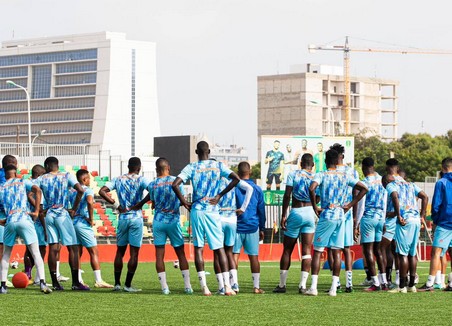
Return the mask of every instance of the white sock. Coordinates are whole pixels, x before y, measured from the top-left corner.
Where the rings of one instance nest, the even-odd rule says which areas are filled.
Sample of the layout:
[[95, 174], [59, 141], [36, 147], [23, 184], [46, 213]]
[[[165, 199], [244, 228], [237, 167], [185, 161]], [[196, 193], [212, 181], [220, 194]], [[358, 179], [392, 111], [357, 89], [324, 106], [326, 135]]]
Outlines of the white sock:
[[399, 285], [400, 281], [399, 274], [400, 276], [399, 271], [400, 270], [396, 270], [396, 275], [395, 284], [398, 285]]
[[382, 279], [381, 283], [384, 284], [388, 284], [387, 277], [386, 278], [386, 273], [382, 273], [380, 274], [381, 276], [381, 281]]
[[427, 280], [426, 285], [429, 287], [433, 286], [435, 280], [435, 276], [429, 275]]
[[217, 273], [216, 276], [218, 284], [218, 289], [220, 290], [224, 288], [224, 281], [222, 273]]
[[229, 272], [224, 272], [222, 273], [224, 284], [224, 286], [228, 288], [231, 288], [230, 280], [229, 276]]
[[301, 279], [299, 284], [299, 288], [305, 289], [306, 287], [307, 280], [309, 275], [309, 272], [301, 271]]
[[441, 274], [441, 284], [444, 285], [445, 283], [445, 279], [446, 275], [445, 274]]
[[380, 287], [380, 282], [378, 276], [372, 276], [373, 284], [374, 285], [378, 287], [379, 285]]
[[39, 283], [40, 282], [40, 278], [38, 273], [35, 273], [34, 283]]
[[37, 275], [38, 276], [40, 280], [44, 280], [45, 281], [44, 263], [39, 250], [39, 246], [37, 242], [27, 246], [35, 262], [36, 269]]
[[336, 292], [337, 288], [337, 285], [339, 281], [339, 276], [333, 276], [332, 279], [332, 284], [330, 290], [334, 292]]
[[286, 286], [286, 282], [288, 275], [288, 270], [280, 270], [280, 280], [279, 287], [283, 287]]
[[80, 283], [84, 283], [82, 277], [82, 270], [80, 269], [78, 269], [78, 275], [79, 281]]
[[197, 273], [201, 288], [207, 286], [206, 281], [205, 271], [201, 271]]
[[101, 270], [96, 270], [92, 271], [94, 272], [95, 281], [96, 283], [100, 283], [103, 282], [101, 275]]
[[315, 290], [317, 289], [318, 279], [318, 275], [312, 275], [311, 278], [311, 289], [315, 289]]
[[231, 285], [238, 284], [238, 276], [237, 269], [231, 269], [230, 272], [230, 283], [233, 284]]
[[6, 282], [7, 280], [8, 271], [9, 267], [9, 262], [12, 250], [12, 247], [11, 247], [4, 245], [3, 257], [2, 258], [1, 262], [0, 277], [0, 281], [2, 282]]
[[346, 287], [351, 287], [353, 286], [352, 277], [352, 271], [346, 271]]
[[452, 288], [452, 273], [450, 273], [448, 279], [449, 283], [449, 287], [450, 285]]
[[57, 261], [56, 264], [56, 275], [57, 277], [61, 276], [60, 271], [60, 261]]
[[162, 272], [158, 273], [158, 278], [161, 285], [161, 289], [163, 290], [168, 288], [168, 286], [166, 280], [166, 272]]
[[435, 280], [434, 283], [439, 284], [441, 284], [441, 272], [442, 271], [438, 270], [435, 276]]
[[259, 289], [260, 287], [260, 273], [252, 273], [253, 287]]
[[190, 280], [190, 273], [188, 269], [187, 270], [183, 270], [181, 271], [183, 279], [184, 279], [184, 286], [186, 289], [191, 288], [192, 288]]

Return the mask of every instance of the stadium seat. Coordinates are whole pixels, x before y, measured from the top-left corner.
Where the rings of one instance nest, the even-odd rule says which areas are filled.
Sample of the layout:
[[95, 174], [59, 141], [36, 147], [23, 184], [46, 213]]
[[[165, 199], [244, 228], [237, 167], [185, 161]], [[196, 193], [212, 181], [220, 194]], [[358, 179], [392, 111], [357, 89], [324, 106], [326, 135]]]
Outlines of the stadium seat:
[[99, 175], [97, 171], [91, 171], [91, 175], [95, 177]]
[[86, 165], [82, 165], [81, 168], [82, 169], [88, 170], [88, 167]]
[[21, 169], [20, 172], [20, 174], [24, 175], [29, 174], [29, 173], [28, 169]]

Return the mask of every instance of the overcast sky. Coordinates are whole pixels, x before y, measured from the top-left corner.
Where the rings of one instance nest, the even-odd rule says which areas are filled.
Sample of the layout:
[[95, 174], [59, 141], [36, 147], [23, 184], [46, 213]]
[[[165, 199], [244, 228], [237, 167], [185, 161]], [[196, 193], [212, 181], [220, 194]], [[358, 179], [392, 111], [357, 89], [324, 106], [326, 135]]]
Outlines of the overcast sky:
[[[227, 1], [201, 0], [163, 0], [159, 1], [145, 0], [78, 0], [74, 1], [58, 0], [0, 0], [1, 24], [0, 41], [11, 39], [14, 30], [15, 39], [104, 31], [125, 32], [128, 39], [157, 42], [158, 93], [162, 135], [200, 134], [205, 133], [210, 139], [223, 144], [234, 143], [248, 147], [251, 158], [256, 158], [257, 134], [257, 76], [289, 72], [290, 65], [310, 62], [342, 66], [341, 52], [308, 54], [307, 47], [309, 43], [324, 44], [337, 39], [333, 44], [343, 44], [345, 34], [352, 37], [350, 46], [389, 47], [391, 43], [399, 47], [410, 47], [452, 50], [452, 21], [450, 17], [452, 3], [448, 1], [429, 1], [427, 6], [424, 1], [320, 0], [231, 0]], [[452, 71], [452, 56], [429, 55], [367, 54], [351, 53], [351, 75], [379, 77], [399, 80], [399, 132], [422, 132], [422, 120], [425, 131], [434, 134], [443, 134], [452, 127], [450, 120], [452, 101], [450, 90]]]

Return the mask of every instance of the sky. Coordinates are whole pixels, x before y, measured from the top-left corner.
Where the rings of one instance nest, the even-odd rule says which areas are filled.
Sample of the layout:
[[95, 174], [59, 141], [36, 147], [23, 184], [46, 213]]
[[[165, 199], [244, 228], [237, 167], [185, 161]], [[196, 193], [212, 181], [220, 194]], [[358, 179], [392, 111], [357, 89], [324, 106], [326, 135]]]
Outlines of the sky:
[[[151, 41], [157, 43], [157, 67], [158, 97], [162, 135], [205, 134], [212, 141], [225, 145], [233, 143], [247, 148], [251, 159], [257, 159], [257, 76], [288, 73], [292, 64], [317, 63], [342, 66], [342, 54], [338, 52], [317, 51], [314, 55], [307, 51], [308, 44], [343, 44], [345, 35], [350, 36], [350, 47], [413, 48], [452, 50], [452, 37], [451, 2], [432, 0], [426, 5], [425, 1], [319, 0], [164, 0], [158, 1], [76, 0], [38, 0], [0, 0], [1, 20], [0, 41], [15, 39], [106, 31], [126, 33], [128, 39]], [[351, 53], [351, 75], [393, 79], [399, 81], [399, 134], [406, 132], [416, 133], [424, 131], [435, 135], [444, 134], [452, 125], [446, 115], [450, 117], [452, 102], [450, 79], [452, 75], [452, 55], [418, 55]]]

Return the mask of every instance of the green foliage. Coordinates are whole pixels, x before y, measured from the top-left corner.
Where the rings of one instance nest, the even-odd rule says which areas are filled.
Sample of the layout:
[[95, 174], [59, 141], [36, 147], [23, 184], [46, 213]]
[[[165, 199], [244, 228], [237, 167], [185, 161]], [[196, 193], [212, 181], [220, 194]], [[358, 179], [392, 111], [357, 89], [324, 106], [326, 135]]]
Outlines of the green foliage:
[[[256, 163], [255, 165], [251, 166], [251, 174], [250, 179], [255, 180], [260, 179], [261, 175], [261, 168], [260, 163]], [[232, 166], [231, 165], [231, 170], [236, 173], [238, 173], [238, 166], [236, 165]]]
[[376, 169], [380, 174], [384, 173], [385, 167], [385, 162], [390, 156], [391, 151], [395, 158], [399, 160], [401, 168], [405, 170], [407, 174], [407, 178], [412, 181], [424, 181], [426, 176], [436, 176], [436, 172], [440, 170], [441, 162], [445, 157], [452, 157], [452, 130], [449, 130], [446, 135], [433, 137], [428, 134], [414, 134], [406, 133], [397, 141], [388, 143], [383, 141], [377, 136], [366, 137], [362, 134], [355, 135], [355, 168], [360, 171], [360, 164], [363, 158], [368, 157], [372, 157], [375, 161], [376, 165]]

